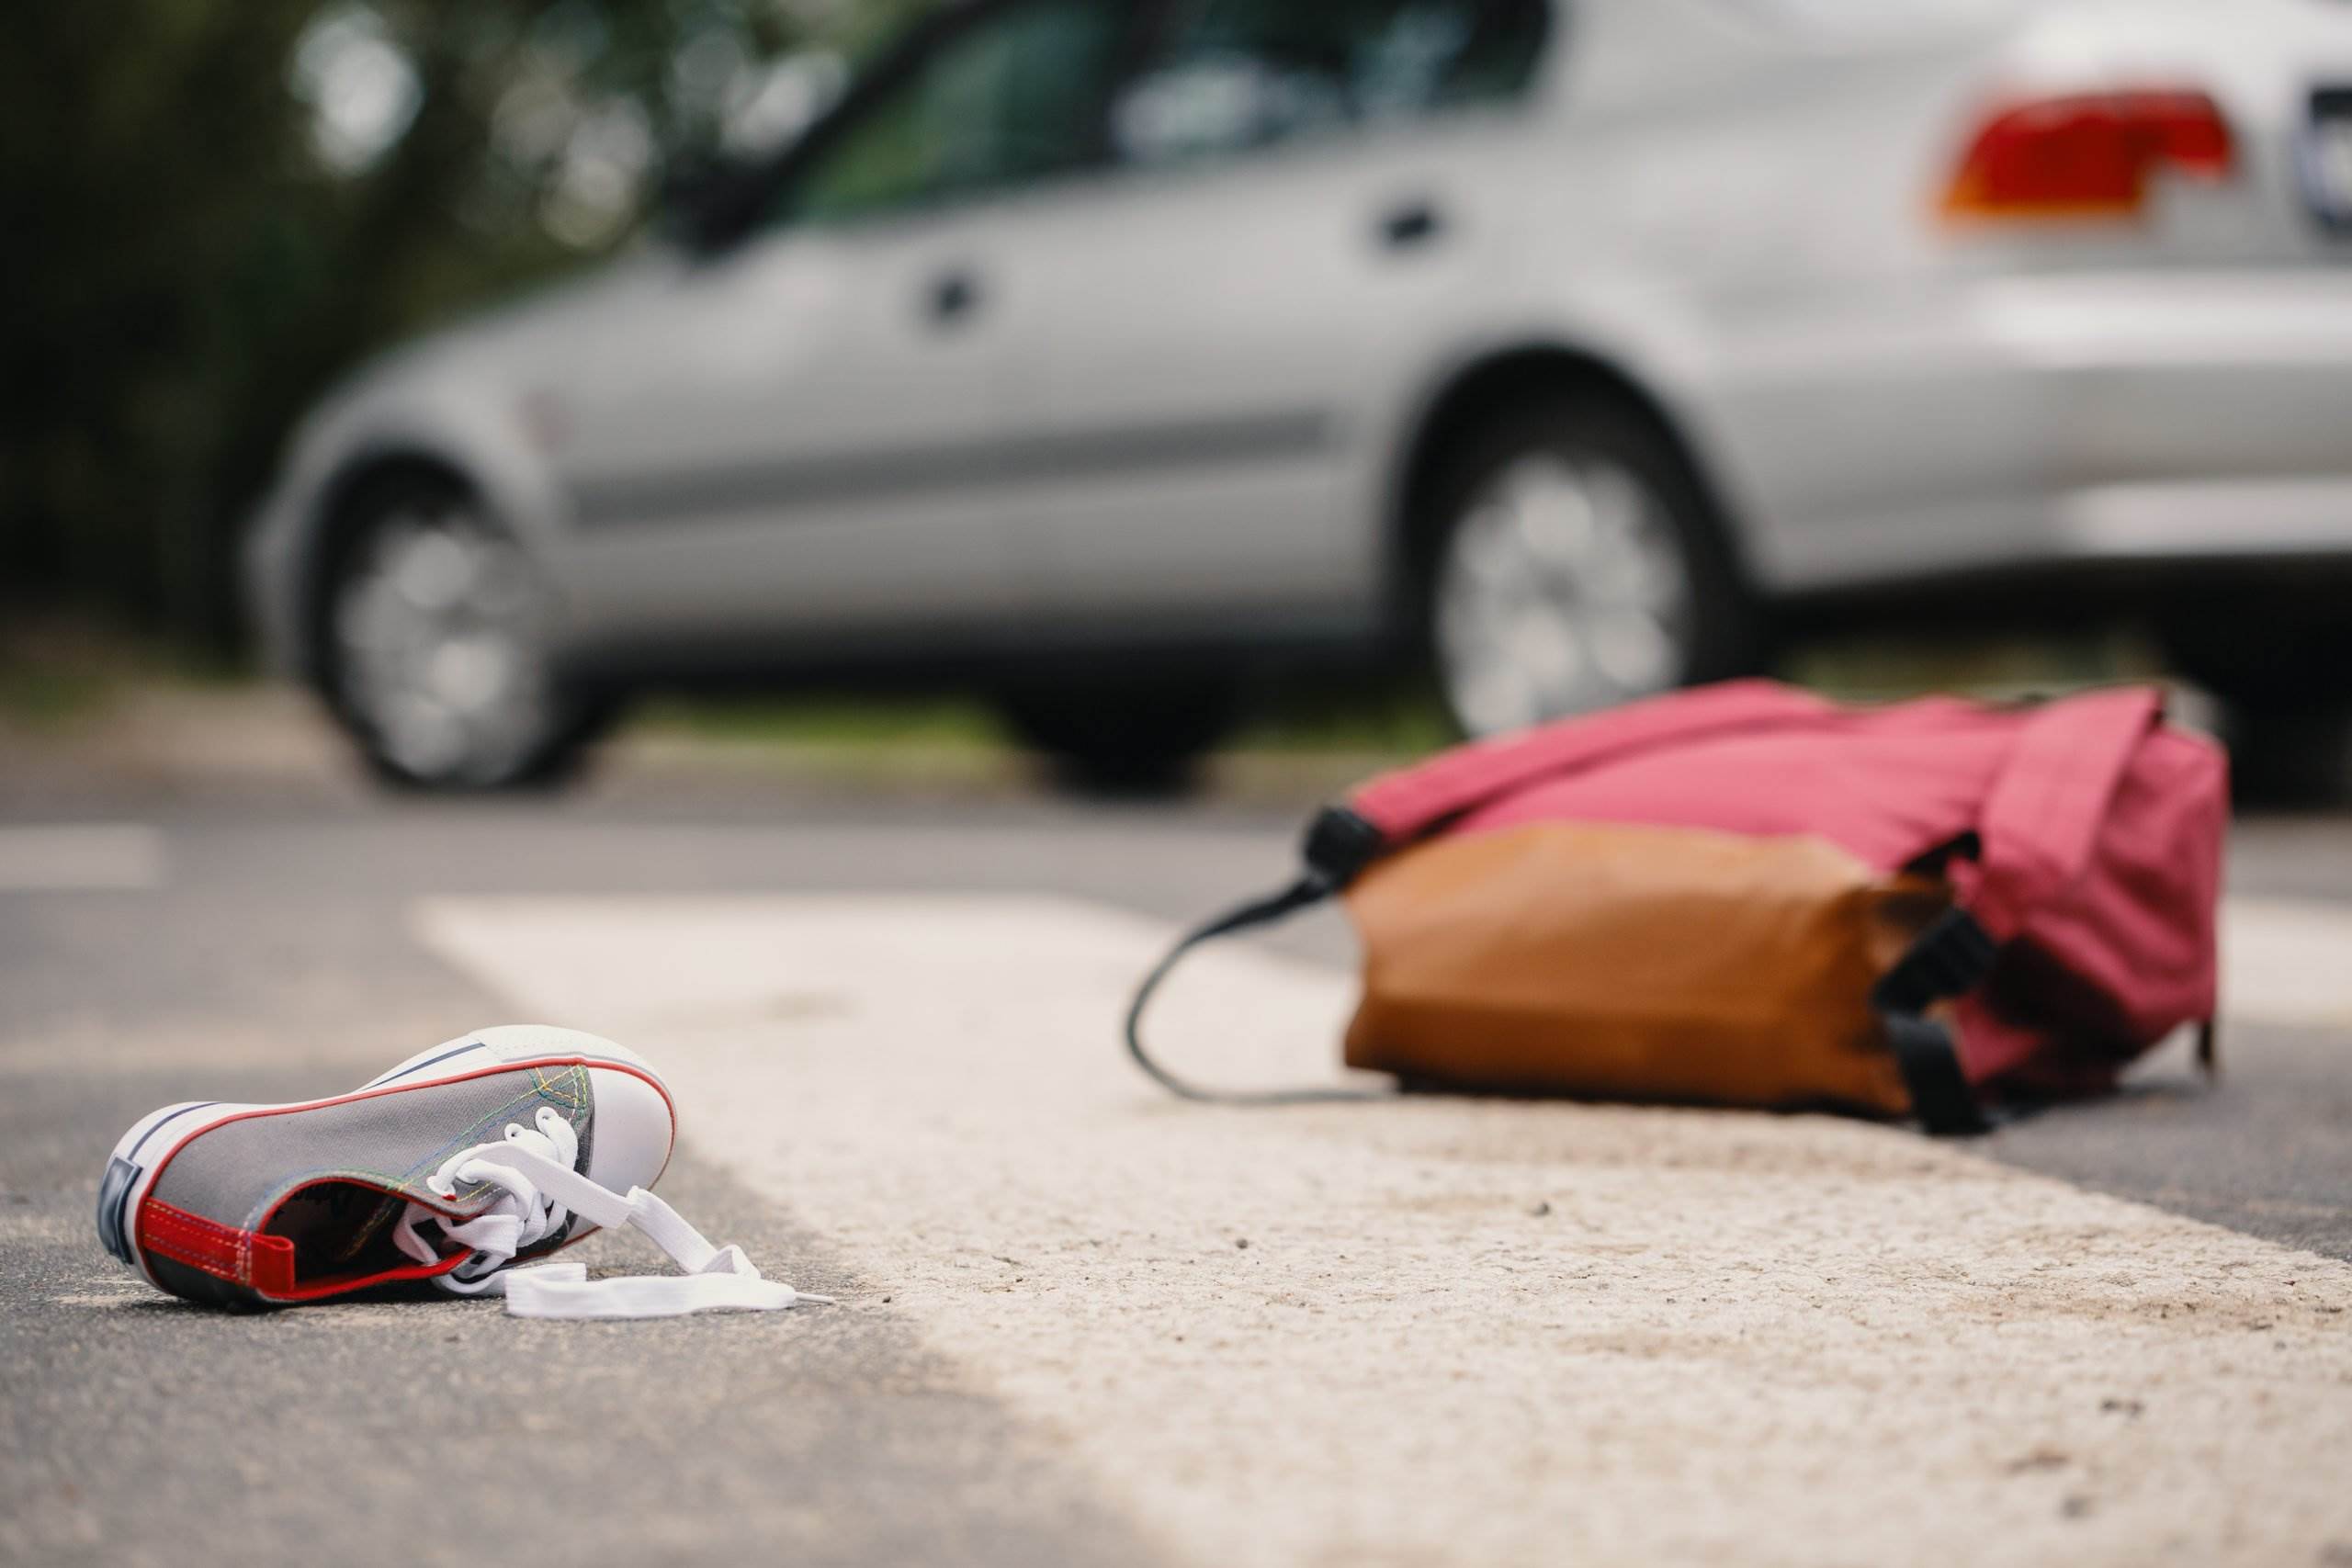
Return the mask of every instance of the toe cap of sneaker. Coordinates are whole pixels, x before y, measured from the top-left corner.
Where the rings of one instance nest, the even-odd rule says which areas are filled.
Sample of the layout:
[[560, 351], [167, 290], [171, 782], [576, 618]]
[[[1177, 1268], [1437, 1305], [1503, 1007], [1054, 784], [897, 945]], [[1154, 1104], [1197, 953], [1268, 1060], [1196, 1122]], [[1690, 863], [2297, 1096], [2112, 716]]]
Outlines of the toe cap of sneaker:
[[651, 1188], [668, 1163], [675, 1137], [673, 1112], [665, 1090], [650, 1073], [619, 1066], [590, 1066], [594, 1100], [594, 1131], [586, 1170], [591, 1180], [614, 1191], [625, 1192], [633, 1187]]

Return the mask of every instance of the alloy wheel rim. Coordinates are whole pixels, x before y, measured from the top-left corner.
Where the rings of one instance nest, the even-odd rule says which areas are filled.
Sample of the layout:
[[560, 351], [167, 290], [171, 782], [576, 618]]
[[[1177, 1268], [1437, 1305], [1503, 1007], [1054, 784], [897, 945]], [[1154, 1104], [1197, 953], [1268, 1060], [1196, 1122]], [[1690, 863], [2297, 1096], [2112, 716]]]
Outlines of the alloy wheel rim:
[[1498, 470], [1474, 496], [1449, 536], [1436, 578], [1433, 621], [1440, 680], [1453, 715], [1467, 733], [1483, 735], [1602, 708], [1669, 689], [1686, 679], [1691, 668], [1695, 622], [1693, 585], [1675, 523], [1662, 498], [1634, 471], [1608, 459], [1543, 453], [1525, 456]]
[[537, 748], [556, 720], [553, 694], [547, 669], [548, 593], [525, 554], [458, 508], [417, 506], [392, 514], [374, 528], [335, 597], [334, 622], [341, 694], [390, 763], [420, 779], [490, 785], [513, 775]]

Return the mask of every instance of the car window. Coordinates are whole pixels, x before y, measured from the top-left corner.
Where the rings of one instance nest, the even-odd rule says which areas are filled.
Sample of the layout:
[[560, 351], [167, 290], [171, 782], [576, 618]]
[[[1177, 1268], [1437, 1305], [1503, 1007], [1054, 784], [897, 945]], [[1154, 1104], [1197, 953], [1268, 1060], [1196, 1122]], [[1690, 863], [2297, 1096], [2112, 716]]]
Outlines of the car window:
[[907, 76], [834, 132], [780, 196], [776, 217], [795, 221], [833, 222], [950, 199], [1067, 172], [1100, 157], [1102, 113], [1125, 27], [1126, 7], [1096, 0], [1031, 0], [999, 8], [946, 39]]
[[1224, 155], [1320, 134], [1514, 97], [1532, 81], [1550, 19], [1546, 0], [1177, 0], [1146, 60], [1118, 94], [1108, 117], [1113, 146], [1124, 162], [1148, 164]]

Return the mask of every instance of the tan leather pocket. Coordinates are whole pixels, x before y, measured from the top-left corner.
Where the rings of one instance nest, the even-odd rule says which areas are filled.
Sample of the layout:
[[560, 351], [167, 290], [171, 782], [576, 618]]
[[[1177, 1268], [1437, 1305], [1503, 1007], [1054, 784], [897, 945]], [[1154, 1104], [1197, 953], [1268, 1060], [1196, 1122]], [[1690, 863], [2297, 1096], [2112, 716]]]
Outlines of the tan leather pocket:
[[1897, 1115], [1908, 1111], [1908, 1095], [1867, 1002], [1870, 987], [1949, 899], [1939, 883], [1881, 876], [1839, 848], [1816, 838], [1753, 838], [1691, 829], [1600, 824], [1544, 823], [1482, 835], [1440, 839], [1378, 863], [1352, 886], [1346, 900], [1364, 946], [1364, 992], [1345, 1043], [1349, 1065], [1456, 1089], [1765, 1106], [1830, 1104]]

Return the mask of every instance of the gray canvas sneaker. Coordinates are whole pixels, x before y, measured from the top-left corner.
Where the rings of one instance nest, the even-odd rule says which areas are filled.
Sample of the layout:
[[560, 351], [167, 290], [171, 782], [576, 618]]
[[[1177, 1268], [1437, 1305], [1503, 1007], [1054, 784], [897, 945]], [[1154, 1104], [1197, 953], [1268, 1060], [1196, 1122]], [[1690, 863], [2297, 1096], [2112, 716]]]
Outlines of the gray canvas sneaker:
[[[667, 1165], [675, 1137], [673, 1101], [659, 1075], [638, 1055], [598, 1036], [546, 1025], [509, 1025], [480, 1031], [416, 1055], [349, 1095], [282, 1106], [194, 1101], [165, 1107], [138, 1121], [117, 1145], [100, 1185], [96, 1226], [106, 1248], [162, 1290], [204, 1303], [245, 1307], [313, 1302], [396, 1281], [427, 1280], [452, 1294], [502, 1293], [517, 1314], [631, 1316], [792, 1304], [791, 1287], [763, 1280], [736, 1247], [714, 1248], [649, 1190]], [[588, 1280], [578, 1266], [550, 1265], [511, 1274], [599, 1228], [626, 1223], [640, 1229], [679, 1262], [687, 1278]]]

